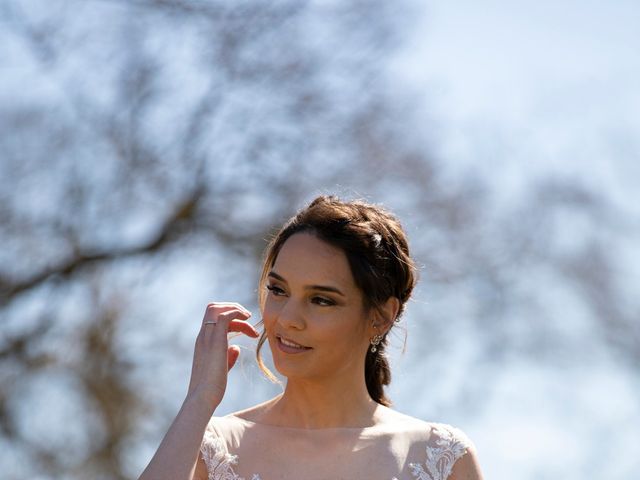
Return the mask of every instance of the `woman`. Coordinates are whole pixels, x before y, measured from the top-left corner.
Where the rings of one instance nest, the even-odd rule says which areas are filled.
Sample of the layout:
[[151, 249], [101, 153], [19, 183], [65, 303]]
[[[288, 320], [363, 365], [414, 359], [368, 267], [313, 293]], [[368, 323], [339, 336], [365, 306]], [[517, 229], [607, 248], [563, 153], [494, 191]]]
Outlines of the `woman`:
[[[403, 229], [397, 219], [383, 208], [361, 201], [344, 202], [332, 196], [319, 196], [286, 223], [267, 248], [260, 281], [259, 301], [264, 329], [261, 334], [247, 322], [252, 313], [237, 303], [209, 303], [196, 343], [189, 392], [177, 416], [140, 480], [318, 480], [322, 479], [423, 480], [482, 480], [475, 447], [462, 431], [445, 424], [427, 422], [393, 411], [383, 389], [391, 380], [385, 352], [387, 334], [400, 317], [416, 283], [415, 270]], [[260, 349], [268, 341], [276, 369], [287, 379], [283, 393], [261, 404], [224, 416], [213, 416], [225, 393], [228, 370], [232, 368], [240, 353], [238, 346], [228, 346], [228, 331], [258, 337], [257, 362], [269, 378], [276, 379], [261, 361]]]

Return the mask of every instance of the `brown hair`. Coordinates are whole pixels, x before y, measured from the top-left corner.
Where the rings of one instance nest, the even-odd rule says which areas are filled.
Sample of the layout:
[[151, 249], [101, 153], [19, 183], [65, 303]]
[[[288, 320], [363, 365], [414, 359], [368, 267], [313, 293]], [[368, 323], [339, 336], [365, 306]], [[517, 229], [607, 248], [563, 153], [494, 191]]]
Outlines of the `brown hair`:
[[[277, 256], [285, 241], [295, 233], [308, 232], [345, 252], [356, 284], [362, 292], [365, 311], [369, 313], [373, 309], [379, 309], [392, 295], [400, 300], [400, 306], [396, 320], [400, 317], [417, 281], [415, 264], [410, 256], [406, 236], [398, 219], [382, 207], [359, 200], [345, 202], [334, 196], [321, 195], [287, 221], [266, 247], [259, 284], [259, 305], [263, 311], [266, 298], [265, 285], [268, 274], [275, 263]], [[385, 396], [384, 387], [392, 381], [389, 363], [385, 353], [388, 331], [373, 354], [368, 348], [365, 361], [365, 382], [371, 398], [382, 405], [391, 406], [391, 401]], [[260, 350], [266, 339], [264, 330], [258, 342], [256, 353], [258, 365], [266, 376], [273, 381], [278, 381], [271, 371], [265, 366], [260, 355]]]

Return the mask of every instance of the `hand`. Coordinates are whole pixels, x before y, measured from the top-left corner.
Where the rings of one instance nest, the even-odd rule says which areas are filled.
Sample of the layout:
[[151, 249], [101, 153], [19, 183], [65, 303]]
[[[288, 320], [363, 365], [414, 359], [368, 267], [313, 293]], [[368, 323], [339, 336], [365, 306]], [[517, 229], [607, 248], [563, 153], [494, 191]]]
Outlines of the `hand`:
[[[236, 362], [240, 354], [240, 348], [235, 345], [229, 346], [227, 334], [231, 332], [239, 332], [255, 338], [260, 336], [258, 331], [246, 321], [252, 314], [238, 303], [214, 302], [207, 305], [201, 327], [195, 343], [194, 356], [188, 395], [203, 395], [214, 408], [222, 401], [226, 388], [228, 372]], [[217, 322], [212, 324], [204, 322]]]

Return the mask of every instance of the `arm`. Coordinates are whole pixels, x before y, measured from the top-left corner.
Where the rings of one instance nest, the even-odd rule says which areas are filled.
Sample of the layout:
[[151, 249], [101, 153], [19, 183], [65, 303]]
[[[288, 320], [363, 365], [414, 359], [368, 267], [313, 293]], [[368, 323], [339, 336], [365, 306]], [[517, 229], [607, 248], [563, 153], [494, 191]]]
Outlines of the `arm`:
[[[178, 479], [193, 480], [201, 478], [206, 479], [206, 467], [202, 478], [203, 461], [199, 456], [199, 448], [201, 444], [206, 426], [213, 412], [208, 402], [196, 395], [191, 395], [186, 398], [179, 412], [147, 467], [138, 480], [174, 480]], [[202, 464], [197, 468], [198, 476], [194, 477], [197, 464]]]
[[206, 479], [206, 466], [203, 471], [204, 460], [198, 455], [208, 423], [215, 410], [222, 400], [226, 389], [228, 372], [234, 365], [240, 353], [238, 346], [228, 346], [228, 332], [240, 332], [255, 338], [260, 335], [246, 320], [252, 313], [235, 303], [212, 303], [207, 306], [201, 329], [196, 340], [190, 384], [186, 398], [179, 412], [150, 462], [138, 480], [194, 480]]
[[448, 480], [484, 480], [480, 468], [476, 448], [472, 446], [467, 448], [466, 453], [456, 461]]
[[208, 480], [209, 474], [206, 464], [201, 454], [200, 454], [197, 461], [194, 475], [192, 480]]

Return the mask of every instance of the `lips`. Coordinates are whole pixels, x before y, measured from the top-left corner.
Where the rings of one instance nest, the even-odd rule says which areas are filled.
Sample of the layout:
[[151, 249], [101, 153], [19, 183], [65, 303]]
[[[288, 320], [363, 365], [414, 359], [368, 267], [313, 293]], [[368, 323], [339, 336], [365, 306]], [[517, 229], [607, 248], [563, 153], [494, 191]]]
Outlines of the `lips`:
[[301, 350], [309, 349], [312, 347], [308, 347], [298, 343], [292, 340], [287, 338], [280, 335], [276, 335], [276, 338], [284, 345], [288, 347], [295, 348], [297, 348]]

